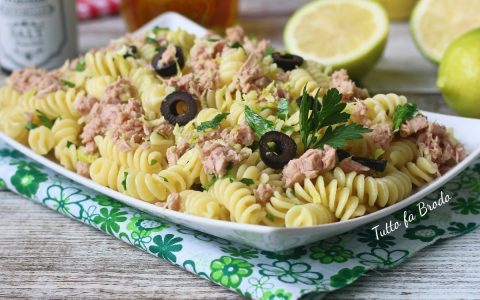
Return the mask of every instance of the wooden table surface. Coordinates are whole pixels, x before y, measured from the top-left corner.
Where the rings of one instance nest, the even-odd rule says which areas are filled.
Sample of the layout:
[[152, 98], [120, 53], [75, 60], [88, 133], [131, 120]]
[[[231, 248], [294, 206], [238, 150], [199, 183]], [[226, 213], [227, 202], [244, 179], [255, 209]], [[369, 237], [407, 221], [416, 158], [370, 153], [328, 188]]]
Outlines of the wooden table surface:
[[[0, 298], [102, 298], [121, 299], [144, 298], [177, 299], [241, 299], [236, 294], [189, 273], [149, 254], [138, 250], [118, 240], [7, 191], [0, 193], [0, 227], [2, 231], [0, 238]], [[480, 230], [462, 237], [443, 241], [425, 249], [395, 269], [369, 273], [347, 288], [329, 294], [326, 299], [480, 299], [480, 257], [477, 250], [480, 245]], [[423, 109], [452, 114], [434, 87], [436, 68], [419, 56], [410, 38], [406, 24], [393, 24], [390, 39], [384, 58], [375, 70], [368, 75], [364, 82], [372, 91], [400, 91]], [[122, 35], [126, 30], [120, 18], [109, 18], [80, 24], [80, 46], [82, 51], [105, 44], [108, 40]], [[281, 28], [285, 18], [242, 21], [248, 31], [271, 38], [274, 44], [281, 47]]]

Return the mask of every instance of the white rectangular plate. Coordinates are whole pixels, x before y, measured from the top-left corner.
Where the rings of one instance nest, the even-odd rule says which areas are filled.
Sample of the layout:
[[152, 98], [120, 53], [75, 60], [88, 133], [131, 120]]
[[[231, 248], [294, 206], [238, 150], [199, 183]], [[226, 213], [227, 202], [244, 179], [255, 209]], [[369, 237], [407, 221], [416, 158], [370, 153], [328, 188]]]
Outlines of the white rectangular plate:
[[[373, 213], [348, 221], [302, 228], [278, 228], [256, 225], [241, 224], [198, 217], [166, 209], [128, 196], [107, 188], [64, 168], [55, 162], [35, 153], [30, 149], [0, 132], [0, 138], [14, 148], [47, 167], [91, 189], [111, 197], [128, 205], [175, 223], [235, 242], [239, 242], [268, 251], [280, 251], [307, 244], [346, 232], [389, 215], [421, 199], [450, 180], [475, 161], [480, 154], [480, 134], [475, 130], [480, 130], [480, 120], [451, 116], [428, 112], [421, 112], [432, 120], [454, 129], [455, 135], [464, 145], [469, 154], [464, 160], [452, 169], [426, 186], [416, 193], [396, 204]], [[180, 27], [199, 36], [206, 33], [205, 29], [182, 16], [174, 13], [167, 13], [158, 17], [142, 28], [140, 32], [157, 25], [163, 27], [175, 28]]]

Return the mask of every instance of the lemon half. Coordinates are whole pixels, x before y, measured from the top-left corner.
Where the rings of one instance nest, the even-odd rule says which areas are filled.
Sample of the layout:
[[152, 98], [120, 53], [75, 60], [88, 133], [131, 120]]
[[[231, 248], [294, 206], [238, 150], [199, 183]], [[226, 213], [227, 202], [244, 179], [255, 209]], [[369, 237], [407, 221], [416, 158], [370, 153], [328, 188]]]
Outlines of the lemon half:
[[294, 13], [287, 23], [284, 33], [284, 40], [287, 50], [290, 52], [335, 68], [346, 68], [351, 76], [358, 79], [370, 70], [382, 55], [387, 39], [389, 28], [389, 20], [384, 8], [377, 2], [369, 0], [317, 0], [307, 4]]
[[472, 29], [480, 27], [480, 0], [421, 0], [414, 9], [411, 20], [411, 30], [417, 45], [420, 50], [425, 57], [436, 63], [440, 61], [447, 48], [453, 41]]

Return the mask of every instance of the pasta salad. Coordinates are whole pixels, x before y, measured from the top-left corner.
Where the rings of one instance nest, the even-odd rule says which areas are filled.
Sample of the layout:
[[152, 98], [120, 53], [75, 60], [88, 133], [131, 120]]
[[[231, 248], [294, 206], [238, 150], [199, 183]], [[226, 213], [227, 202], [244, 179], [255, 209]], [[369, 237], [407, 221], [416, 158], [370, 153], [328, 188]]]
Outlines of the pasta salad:
[[430, 122], [403, 96], [392, 94], [371, 95], [352, 81], [345, 70], [336, 70], [295, 55], [273, 49], [267, 40], [260, 40], [246, 36], [242, 28], [237, 26], [226, 30], [226, 35], [209, 34], [198, 38], [181, 29], [173, 30], [157, 27], [142, 35], [129, 35], [111, 42], [107, 47], [91, 51], [53, 71], [31, 68], [15, 71], [0, 90], [0, 130], [39, 154], [50, 156], [63, 166], [114, 190], [165, 208], [207, 218], [243, 223], [288, 227], [310, 226], [353, 219], [397, 203], [445, 172], [465, 157], [465, 150], [445, 126]]

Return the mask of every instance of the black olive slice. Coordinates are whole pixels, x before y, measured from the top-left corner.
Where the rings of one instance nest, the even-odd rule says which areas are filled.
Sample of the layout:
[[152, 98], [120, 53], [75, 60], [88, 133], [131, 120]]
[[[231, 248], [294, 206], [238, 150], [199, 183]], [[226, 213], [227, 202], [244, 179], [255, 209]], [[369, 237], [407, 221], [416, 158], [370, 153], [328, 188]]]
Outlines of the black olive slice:
[[177, 74], [177, 62], [180, 69], [184, 68], [185, 62], [184, 55], [182, 50], [179, 46], [175, 46], [176, 52], [174, 60], [169, 63], [165, 65], [159, 65], [160, 60], [161, 61], [163, 53], [168, 49], [165, 47], [160, 48], [157, 54], [153, 58], [151, 63], [152, 67], [159, 76], [165, 77], [169, 77], [173, 76]]
[[371, 169], [372, 170], [382, 172], [385, 170], [387, 164], [387, 160], [378, 160], [362, 157], [356, 156], [352, 156], [348, 151], [341, 149], [337, 149], [336, 152], [338, 159], [338, 161], [341, 161], [349, 157], [354, 161], [363, 165]]
[[202, 184], [198, 183], [194, 183], [190, 188], [191, 190], [198, 191], [204, 191], [203, 186], [202, 188]]
[[277, 66], [281, 68], [285, 71], [289, 71], [294, 69], [298, 66], [302, 65], [304, 61], [302, 57], [295, 55], [287, 53], [283, 54], [279, 52], [273, 52], [272, 55], [273, 60], [277, 65]]
[[336, 152], [338, 159], [338, 161], [341, 161], [347, 158], [352, 156], [353, 155], [348, 152], [348, 151], [341, 149], [337, 149]]
[[297, 146], [294, 140], [287, 135], [283, 133], [276, 131], [271, 131], [264, 134], [260, 139], [259, 145], [260, 155], [263, 162], [268, 166], [275, 169], [280, 169], [296, 156]]
[[385, 170], [387, 164], [387, 160], [378, 160], [362, 157], [352, 156], [352, 160], [361, 164], [375, 171], [382, 172]]
[[131, 57], [135, 58], [137, 57], [138, 49], [135, 45], [130, 45], [129, 47], [128, 45], [126, 52], [123, 56], [124, 58]]
[[[165, 119], [170, 123], [174, 125], [177, 124], [181, 126], [185, 125], [196, 117], [198, 110], [196, 103], [192, 95], [186, 92], [179, 92], [175, 91], [168, 95], [164, 100], [161, 105], [161, 112]], [[178, 104], [183, 103], [185, 108], [185, 112], [180, 113], [178, 110]]]

